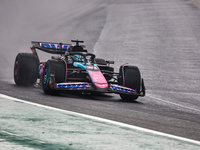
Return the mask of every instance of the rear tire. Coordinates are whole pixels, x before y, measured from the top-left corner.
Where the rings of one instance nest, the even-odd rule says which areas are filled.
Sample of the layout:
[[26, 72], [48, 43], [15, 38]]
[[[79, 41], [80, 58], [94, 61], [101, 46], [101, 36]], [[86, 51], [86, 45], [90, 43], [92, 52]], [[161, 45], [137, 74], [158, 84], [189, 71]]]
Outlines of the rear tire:
[[39, 60], [37, 56], [33, 54], [29, 53], [18, 53], [18, 55], [16, 56], [14, 68], [14, 80], [17, 85], [24, 86], [33, 85], [36, 81], [38, 77], [38, 72]]
[[[121, 66], [119, 72], [119, 76], [120, 76], [118, 80], [119, 85], [120, 85], [130, 88], [135, 89], [138, 94], [140, 94], [141, 81], [141, 77], [140, 72], [138, 68], [139, 67], [133, 66], [124, 66], [124, 69], [123, 66]], [[135, 101], [138, 97], [138, 95], [134, 95], [120, 94], [120, 98], [121, 96], [122, 100], [127, 101]], [[124, 79], [123, 77], [124, 75]]]
[[60, 93], [60, 91], [58, 90], [53, 89], [53, 88], [50, 82], [50, 76], [52, 72], [54, 75], [55, 81], [53, 82], [58, 83], [65, 82], [65, 78], [66, 70], [65, 72], [66, 68], [65, 65], [62, 61], [54, 60], [48, 60], [45, 66], [44, 71], [42, 77], [42, 88], [44, 92], [44, 93], [52, 95], [56, 95]]

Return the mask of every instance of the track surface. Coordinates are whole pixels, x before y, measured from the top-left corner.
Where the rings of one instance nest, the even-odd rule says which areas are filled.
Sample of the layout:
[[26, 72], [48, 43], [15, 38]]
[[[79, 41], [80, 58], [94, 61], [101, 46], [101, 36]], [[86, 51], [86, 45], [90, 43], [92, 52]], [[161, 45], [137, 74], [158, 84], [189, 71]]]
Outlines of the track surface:
[[[0, 93], [23, 99], [29, 101], [68, 110], [96, 116], [129, 124], [184, 137], [196, 140], [200, 140], [200, 68], [200, 44], [199, 46], [200, 38], [200, 9], [184, 0], [113, 0], [107, 1], [99, 0], [71, 0], [47, 1], [8, 1], [4, 0], [0, 2], [0, 31], [1, 35], [0, 40]], [[13, 66], [15, 57], [18, 52], [28, 52], [31, 40], [66, 42], [77, 38], [81, 40], [85, 40], [89, 52], [94, 52], [98, 57], [102, 57], [116, 62], [115, 66], [117, 72], [121, 64], [128, 62], [139, 67], [142, 75], [145, 80], [147, 91], [147, 96], [143, 98], [139, 98], [137, 102], [129, 103], [121, 101], [118, 95], [100, 95], [92, 96], [70, 93], [57, 96], [51, 96], [45, 95], [39, 87], [17, 87], [13, 81]], [[40, 53], [41, 60], [48, 59], [50, 56], [44, 53]]]

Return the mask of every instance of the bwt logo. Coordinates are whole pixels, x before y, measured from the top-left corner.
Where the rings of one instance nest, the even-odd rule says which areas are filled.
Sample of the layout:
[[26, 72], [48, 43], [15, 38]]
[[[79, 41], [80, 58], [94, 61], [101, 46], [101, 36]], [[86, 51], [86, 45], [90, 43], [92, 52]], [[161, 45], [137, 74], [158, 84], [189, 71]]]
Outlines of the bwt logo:
[[[42, 47], [49, 48], [61, 49], [60, 45], [58, 44], [52, 44], [44, 43], [40, 43], [41, 48]], [[68, 49], [70, 46], [71, 45], [62, 45], [62, 49]]]

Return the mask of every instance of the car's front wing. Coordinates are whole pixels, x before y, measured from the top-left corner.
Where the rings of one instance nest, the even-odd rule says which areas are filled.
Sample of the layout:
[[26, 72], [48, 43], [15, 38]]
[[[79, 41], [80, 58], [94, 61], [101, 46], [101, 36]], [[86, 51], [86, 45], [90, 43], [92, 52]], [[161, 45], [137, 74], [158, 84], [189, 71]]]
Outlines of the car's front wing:
[[103, 90], [98, 89], [94, 87], [92, 83], [82, 82], [66, 82], [64, 83], [55, 83], [53, 88], [57, 90], [72, 90], [89, 91], [94, 91], [106, 93], [112, 93], [123, 94], [136, 95], [143, 96], [139, 94], [136, 91], [136, 90], [126, 87], [117, 85], [115, 84], [109, 84], [108, 88], [107, 88]]

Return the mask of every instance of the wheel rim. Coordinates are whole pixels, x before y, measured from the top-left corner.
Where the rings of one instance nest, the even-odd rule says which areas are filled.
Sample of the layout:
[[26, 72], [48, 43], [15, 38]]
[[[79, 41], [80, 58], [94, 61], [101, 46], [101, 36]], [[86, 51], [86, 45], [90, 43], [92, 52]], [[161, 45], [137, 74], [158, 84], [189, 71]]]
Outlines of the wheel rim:
[[47, 85], [48, 80], [49, 76], [48, 69], [46, 68], [44, 72], [43, 79], [43, 84], [46, 85]]

